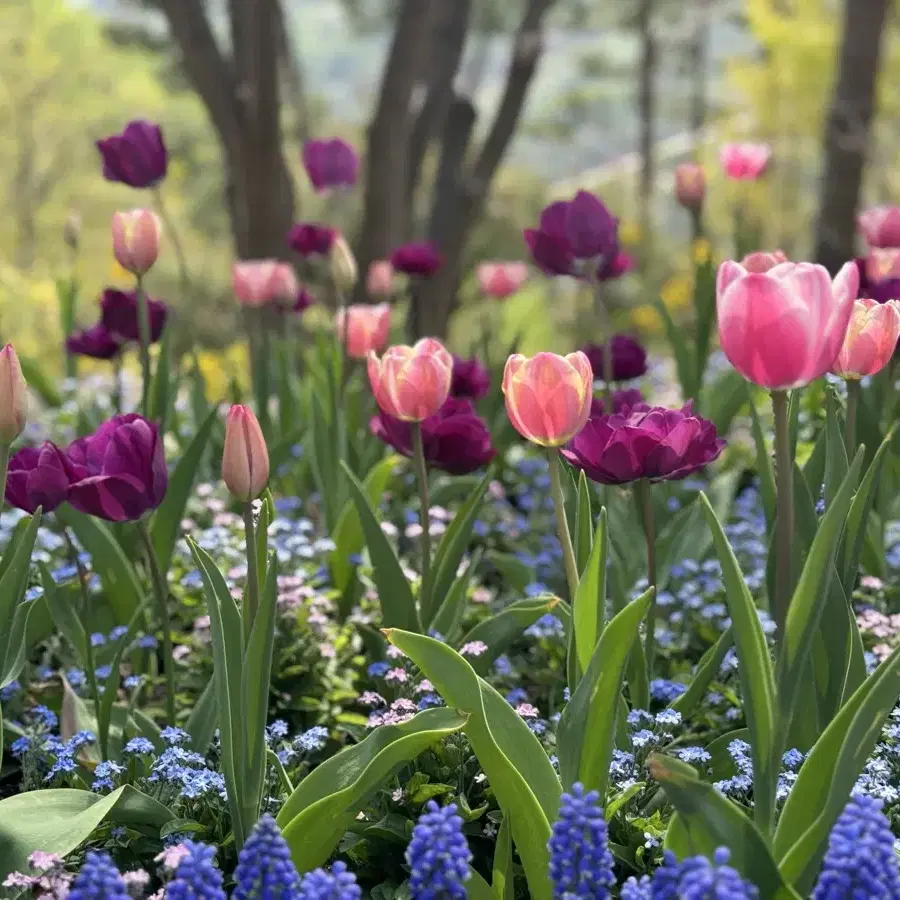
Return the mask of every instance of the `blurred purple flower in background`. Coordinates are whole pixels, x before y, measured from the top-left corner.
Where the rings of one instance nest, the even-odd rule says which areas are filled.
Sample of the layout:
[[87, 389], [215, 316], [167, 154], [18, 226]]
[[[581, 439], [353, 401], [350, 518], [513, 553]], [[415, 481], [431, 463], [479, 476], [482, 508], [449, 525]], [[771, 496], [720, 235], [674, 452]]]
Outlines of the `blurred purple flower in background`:
[[443, 264], [443, 258], [434, 242], [410, 242], [395, 249], [391, 254], [390, 261], [395, 271], [414, 276], [429, 277], [435, 274]]
[[122, 341], [108, 330], [101, 322], [85, 330], [71, 334], [66, 340], [66, 348], [68, 353], [103, 360], [109, 360], [118, 355], [123, 345]]
[[305, 257], [310, 256], [327, 256], [331, 251], [336, 235], [335, 229], [316, 223], [298, 223], [293, 225], [287, 236], [287, 242], [290, 247], [299, 254]]
[[103, 175], [109, 181], [123, 183], [134, 188], [155, 187], [167, 174], [168, 155], [161, 129], [158, 125], [144, 120], [135, 120], [127, 124], [122, 133], [99, 140], [95, 143], [103, 159]]
[[358, 180], [359, 160], [354, 149], [346, 142], [339, 138], [319, 140], [311, 140], [304, 143], [302, 154], [304, 167], [316, 192], [322, 192], [333, 188], [354, 186]]
[[468, 359], [462, 358], [454, 354], [451, 386], [450, 391], [451, 396], [461, 398], [479, 399], [489, 391], [491, 382], [489, 370], [474, 356]]
[[[625, 381], [641, 377], [647, 370], [647, 354], [642, 345], [636, 340], [624, 334], [618, 334], [611, 337], [612, 361], [612, 381]], [[605, 345], [590, 343], [581, 348], [590, 362], [595, 380], [604, 380], [604, 365]]]
[[[138, 341], [139, 337], [137, 293], [133, 291], [127, 292], [112, 288], [108, 288], [103, 291], [101, 299], [101, 324], [113, 335], [124, 341]], [[150, 325], [150, 340], [155, 343], [161, 338], [168, 314], [168, 308], [164, 302], [147, 297]]]

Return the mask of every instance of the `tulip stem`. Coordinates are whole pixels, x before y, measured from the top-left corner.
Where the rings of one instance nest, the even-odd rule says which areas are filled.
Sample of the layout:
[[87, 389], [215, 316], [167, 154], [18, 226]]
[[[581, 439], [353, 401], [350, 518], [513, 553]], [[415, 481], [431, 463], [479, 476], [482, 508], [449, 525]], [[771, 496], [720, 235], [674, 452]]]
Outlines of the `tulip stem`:
[[845, 447], [848, 460], [852, 460], [855, 450], [856, 424], [860, 392], [860, 382], [856, 379], [846, 379], [847, 393], [845, 427]]
[[350, 375], [349, 338], [349, 325], [346, 298], [345, 293], [335, 284], [335, 290], [338, 302], [338, 321], [342, 322], [343, 326], [339, 334], [341, 349], [340, 389], [338, 394], [339, 406], [342, 402]]
[[431, 600], [430, 596], [431, 584], [430, 568], [431, 562], [430, 529], [430, 508], [427, 464], [425, 458], [421, 422], [412, 422], [411, 426], [414, 466], [415, 464], [420, 500], [421, 554], [422, 578], [420, 596], [420, 610], [423, 621], [427, 621], [430, 611]]
[[0, 444], [0, 508], [1, 510], [5, 501], [5, 491], [7, 479], [9, 458], [10, 458], [10, 444]]
[[119, 416], [122, 412], [123, 395], [122, 386], [122, 363], [121, 356], [117, 353], [113, 360], [113, 376], [114, 380], [113, 389], [113, 404], [115, 412]]
[[153, 194], [158, 213], [170, 240], [176, 257], [179, 274], [181, 298], [184, 302], [190, 294], [190, 280], [187, 263], [187, 259], [177, 231], [164, 203], [162, 191], [157, 185], [153, 190]]
[[248, 644], [259, 606], [259, 579], [256, 538], [253, 515], [253, 502], [249, 501], [244, 505], [243, 520], [244, 520], [247, 563], [247, 575], [245, 601], [243, 605], [243, 617], [245, 646]]
[[612, 384], [613, 380], [613, 357], [612, 336], [610, 333], [604, 344], [603, 353], [603, 367], [604, 387], [605, 415], [614, 415]]
[[794, 524], [793, 497], [793, 465], [790, 452], [789, 399], [787, 391], [772, 391], [772, 398], [775, 426], [775, 457], [777, 492], [776, 515], [776, 573], [772, 612], [779, 631], [779, 635], [783, 635], [793, 587], [792, 574], [792, 536]]
[[168, 608], [168, 588], [164, 577], [160, 569], [153, 543], [145, 522], [141, 519], [137, 524], [138, 533], [144, 546], [150, 571], [153, 591], [162, 630], [163, 650], [163, 665], [166, 683], [166, 696], [165, 700], [167, 723], [174, 726], [176, 717], [174, 663], [172, 651], [171, 624]]
[[142, 375], [141, 412], [145, 417], [149, 417], [149, 398], [151, 374], [150, 357], [150, 330], [149, 309], [146, 294], [143, 288], [143, 281], [142, 276], [137, 276], [135, 289], [138, 311], [138, 328]]
[[653, 589], [653, 594], [647, 614], [645, 645], [645, 657], [648, 682], [652, 677], [655, 653], [657, 566], [654, 521], [652, 501], [650, 490], [650, 481], [643, 477], [634, 483], [634, 489], [638, 503], [645, 533], [647, 548], [647, 576], [648, 586]]
[[570, 596], [570, 601], [573, 601], [579, 584], [579, 574], [573, 546], [566, 516], [565, 502], [560, 473], [559, 452], [557, 448], [548, 448], [548, 458], [552, 500], [554, 505], [558, 535], [562, 549], [564, 565]]

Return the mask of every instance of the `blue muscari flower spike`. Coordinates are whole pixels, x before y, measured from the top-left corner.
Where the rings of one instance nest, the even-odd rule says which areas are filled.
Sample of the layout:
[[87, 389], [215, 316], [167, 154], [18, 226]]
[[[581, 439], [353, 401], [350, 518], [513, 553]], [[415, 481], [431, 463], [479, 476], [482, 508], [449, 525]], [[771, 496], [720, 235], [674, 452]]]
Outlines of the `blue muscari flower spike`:
[[570, 792], [562, 795], [558, 818], [554, 824], [548, 846], [550, 857], [549, 869], [555, 897], [559, 900], [605, 900], [611, 896], [610, 889], [614, 884], [612, 855], [608, 847], [606, 826], [597, 791], [585, 792], [583, 785], [576, 782]]
[[900, 872], [897, 858], [893, 850], [894, 838], [887, 819], [881, 811], [882, 801], [862, 795], [855, 795], [850, 799], [832, 829], [819, 878], [811, 900], [845, 900], [858, 897], [876, 897], [894, 900], [900, 897]]
[[222, 887], [222, 872], [214, 865], [215, 848], [208, 845], [190, 840], [182, 842], [189, 853], [179, 861], [174, 878], [167, 884], [165, 892], [166, 900], [226, 900], [226, 895]]
[[330, 873], [320, 868], [307, 873], [303, 878], [295, 900], [360, 900], [361, 892], [354, 875], [348, 871], [345, 863], [338, 861], [332, 865]]
[[718, 848], [715, 852], [713, 862], [702, 856], [691, 857], [679, 863], [670, 851], [665, 852], [663, 865], [654, 872], [650, 895], [653, 900], [757, 900], [759, 895], [756, 887], [742, 878], [735, 869], [727, 865], [730, 854], [726, 848]]
[[639, 880], [633, 876], [631, 877], [623, 884], [620, 896], [621, 900], [653, 900], [651, 877], [644, 875]]
[[232, 900], [295, 900], [300, 886], [299, 876], [291, 858], [290, 851], [273, 818], [267, 815], [262, 817], [253, 829], [240, 853], [234, 875], [236, 885], [232, 894]]
[[130, 900], [126, 885], [111, 858], [106, 852], [87, 852], [85, 860], [69, 891], [68, 896], [72, 900]]
[[470, 877], [469, 864], [472, 857], [462, 830], [463, 819], [457, 814], [457, 807], [454, 803], [440, 809], [435, 801], [431, 800], [427, 804], [413, 831], [413, 835], [406, 852], [406, 861], [410, 868], [409, 890], [413, 900], [462, 900], [468, 896], [464, 882]]

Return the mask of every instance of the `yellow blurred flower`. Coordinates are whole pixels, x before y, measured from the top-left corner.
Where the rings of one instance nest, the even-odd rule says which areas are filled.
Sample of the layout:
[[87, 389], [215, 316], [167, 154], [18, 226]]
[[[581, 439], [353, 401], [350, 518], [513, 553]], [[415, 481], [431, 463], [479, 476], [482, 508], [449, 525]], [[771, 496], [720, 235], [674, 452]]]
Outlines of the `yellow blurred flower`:
[[133, 281], [134, 276], [132, 275], [119, 264], [117, 260], [113, 259], [111, 265], [109, 272], [109, 278], [110, 282]]
[[641, 236], [641, 232], [639, 224], [633, 221], [620, 221], [618, 231], [619, 240], [623, 244], [630, 246], [635, 246], [640, 242]]
[[248, 359], [246, 346], [242, 344], [234, 344], [222, 351], [201, 351], [198, 355], [200, 370], [205, 380], [208, 398], [214, 401], [224, 400], [228, 395], [230, 383], [235, 380], [242, 384], [246, 384], [248, 369]]
[[670, 277], [663, 285], [660, 292], [660, 298], [670, 312], [676, 312], [687, 307], [691, 301], [693, 289], [692, 278], [684, 273]]
[[642, 332], [647, 333], [659, 333], [662, 329], [662, 322], [656, 309], [652, 305], [646, 304], [633, 309], [631, 316], [634, 326]]
[[711, 247], [710, 242], [703, 238], [699, 238], [693, 242], [691, 251], [693, 261], [697, 264], [702, 264], [706, 263], [710, 260], [711, 252]]

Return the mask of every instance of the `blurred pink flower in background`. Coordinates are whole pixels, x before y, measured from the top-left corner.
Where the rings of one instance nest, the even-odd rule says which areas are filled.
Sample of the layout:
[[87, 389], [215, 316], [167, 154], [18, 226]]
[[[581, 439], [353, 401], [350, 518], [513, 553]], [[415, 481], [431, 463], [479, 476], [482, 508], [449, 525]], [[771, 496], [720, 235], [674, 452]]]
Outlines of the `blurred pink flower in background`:
[[857, 220], [858, 229], [869, 246], [875, 248], [881, 248], [900, 247], [900, 207], [883, 205], [870, 208], [858, 215]]
[[357, 304], [338, 311], [335, 317], [335, 329], [338, 336], [343, 336], [345, 319], [347, 323], [347, 351], [349, 356], [357, 360], [365, 359], [371, 351], [380, 353], [386, 345], [389, 337], [391, 310], [387, 302], [376, 305]]
[[528, 276], [528, 266], [523, 262], [488, 262], [480, 264], [477, 268], [476, 275], [481, 291], [488, 296], [498, 299], [505, 299], [517, 292], [526, 280]]
[[394, 290], [395, 277], [394, 268], [390, 260], [385, 259], [372, 262], [369, 267], [366, 280], [366, 287], [369, 294], [373, 296], [387, 296], [392, 294]]
[[890, 300], [882, 304], [872, 299], [856, 299], [853, 304], [853, 310], [841, 349], [832, 368], [833, 373], [849, 379], [855, 379], [876, 374], [890, 361], [900, 335], [900, 305], [897, 300]]
[[293, 268], [290, 264], [271, 259], [234, 262], [232, 272], [234, 294], [241, 304], [249, 307], [258, 308], [273, 302], [283, 301], [292, 303], [296, 300], [299, 288]]
[[702, 207], [706, 192], [706, 175], [702, 166], [694, 162], [684, 162], [675, 167], [675, 196], [678, 203], [687, 209], [698, 210]]
[[765, 173], [770, 161], [772, 153], [770, 145], [763, 143], [742, 142], [744, 143], [727, 143], [720, 148], [720, 162], [725, 173], [729, 178], [737, 180], [755, 180]]

